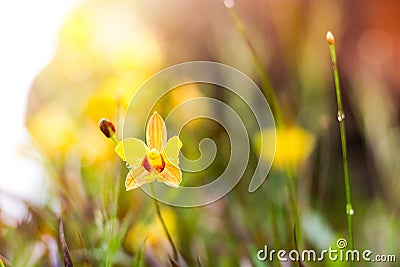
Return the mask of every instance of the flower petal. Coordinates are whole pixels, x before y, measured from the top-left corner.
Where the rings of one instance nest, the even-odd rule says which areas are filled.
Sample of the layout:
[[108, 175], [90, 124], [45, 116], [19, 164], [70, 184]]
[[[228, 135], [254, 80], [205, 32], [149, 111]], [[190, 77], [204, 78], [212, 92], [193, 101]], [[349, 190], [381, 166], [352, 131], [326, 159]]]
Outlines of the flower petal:
[[144, 184], [152, 182], [157, 176], [157, 175], [153, 173], [149, 173], [143, 166], [137, 166], [139, 167], [135, 167], [131, 168], [126, 178], [125, 182], [125, 186], [127, 191], [138, 188]]
[[118, 143], [119, 144], [115, 147], [115, 151], [121, 159], [125, 161], [132, 167], [141, 165], [142, 161], [146, 154], [147, 148], [145, 143], [139, 139], [133, 138], [127, 138]]
[[170, 186], [175, 187], [179, 187], [180, 184], [182, 180], [182, 174], [180, 169], [172, 164], [166, 163], [164, 170], [157, 176], [157, 180], [160, 182], [163, 182]]
[[166, 161], [178, 167], [179, 163], [179, 153], [182, 146], [182, 143], [178, 136], [175, 136], [168, 140], [168, 142], [163, 151], [163, 156]]
[[154, 112], [154, 113], [149, 120], [147, 127], [146, 134], [146, 142], [150, 150], [151, 149], [155, 148], [158, 152], [162, 151], [163, 144], [166, 143], [166, 129], [164, 121], [160, 115], [156, 112]]

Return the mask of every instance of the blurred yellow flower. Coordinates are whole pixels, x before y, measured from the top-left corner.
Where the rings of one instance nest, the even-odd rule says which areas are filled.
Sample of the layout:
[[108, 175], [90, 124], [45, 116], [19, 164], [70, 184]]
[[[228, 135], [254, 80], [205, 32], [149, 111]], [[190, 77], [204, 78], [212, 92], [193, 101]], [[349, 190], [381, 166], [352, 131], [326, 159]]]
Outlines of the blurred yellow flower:
[[263, 155], [265, 155], [265, 159], [269, 159], [274, 156], [273, 168], [281, 169], [288, 168], [298, 168], [302, 162], [308, 158], [314, 147], [315, 141], [314, 135], [303, 128], [296, 125], [285, 125], [277, 128], [275, 137], [276, 139], [276, 147], [275, 156], [270, 154], [274, 151], [270, 148], [274, 146], [273, 142], [275, 129], [273, 128], [264, 129], [262, 132], [263, 140], [261, 140], [261, 134], [258, 134], [255, 138], [254, 144], [256, 150], [260, 155], [261, 149], [261, 144], [262, 142]]
[[59, 38], [54, 56], [48, 64], [35, 79], [30, 93], [26, 116], [26, 124], [32, 138], [39, 149], [54, 163], [62, 170], [66, 158], [74, 158], [87, 168], [89, 165], [100, 164], [95, 168], [86, 169], [92, 177], [98, 178], [104, 175], [105, 165], [111, 164], [115, 156], [109, 146], [98, 133], [95, 125], [103, 116], [111, 118], [118, 122], [121, 115], [125, 112], [132, 97], [141, 84], [152, 75], [159, 70], [164, 60], [163, 52], [156, 34], [137, 14], [135, 4], [130, 2], [115, 2], [105, 3], [97, 1], [86, 1], [74, 9], [66, 19], [59, 31]]
[[27, 126], [30, 131], [31, 135], [35, 137], [36, 144], [43, 149], [46, 155], [52, 155], [64, 152], [68, 150], [72, 144], [76, 144], [77, 140], [76, 132], [75, 130], [76, 126], [73, 120], [60, 108], [55, 105], [49, 105], [40, 110], [32, 119], [27, 121]]
[[[150, 247], [155, 254], [161, 259], [166, 258], [164, 254], [168, 253], [165, 249], [172, 249], [169, 242], [165, 235], [161, 234], [164, 230], [160, 221], [157, 217], [153, 217], [151, 221], [139, 221], [134, 224], [132, 228], [128, 231], [127, 236], [125, 242], [125, 246], [128, 250], [133, 252], [136, 249], [141, 246], [145, 240], [147, 247]], [[179, 243], [177, 231], [177, 220], [175, 214], [169, 209], [163, 209], [162, 211], [165, 223], [171, 235], [174, 236], [174, 241]]]
[[168, 142], [164, 148], [163, 145], [166, 141], [166, 129], [164, 121], [158, 113], [154, 112], [148, 123], [146, 131], [146, 141], [147, 145], [139, 139], [135, 138], [127, 138], [122, 141], [116, 146], [115, 151], [124, 161], [128, 163], [130, 169], [125, 182], [126, 190], [132, 190], [144, 184], [152, 182], [156, 177], [159, 182], [163, 182], [168, 185], [174, 187], [178, 187], [182, 180], [182, 174], [178, 166], [179, 162], [179, 154], [182, 144], [178, 136], [172, 137]]

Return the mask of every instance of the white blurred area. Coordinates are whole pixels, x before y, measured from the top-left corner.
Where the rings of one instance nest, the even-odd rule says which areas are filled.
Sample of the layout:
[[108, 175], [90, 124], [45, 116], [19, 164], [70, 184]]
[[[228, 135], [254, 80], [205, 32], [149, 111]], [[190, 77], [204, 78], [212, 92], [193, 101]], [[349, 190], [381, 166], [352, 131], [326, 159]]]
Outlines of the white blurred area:
[[26, 216], [27, 209], [21, 200], [30, 201], [36, 205], [42, 205], [48, 197], [48, 190], [45, 174], [36, 160], [32, 159], [23, 152], [27, 150], [32, 152], [30, 140], [24, 125], [24, 119], [28, 92], [34, 78], [50, 60], [54, 53], [56, 47], [58, 31], [66, 17], [78, 1], [74, 0], [38, 0], [34, 1], [24, 0], [0, 1], [0, 31], [1, 35], [0, 48], [0, 160], [1, 171], [0, 178], [0, 216], [7, 222], [14, 224]]

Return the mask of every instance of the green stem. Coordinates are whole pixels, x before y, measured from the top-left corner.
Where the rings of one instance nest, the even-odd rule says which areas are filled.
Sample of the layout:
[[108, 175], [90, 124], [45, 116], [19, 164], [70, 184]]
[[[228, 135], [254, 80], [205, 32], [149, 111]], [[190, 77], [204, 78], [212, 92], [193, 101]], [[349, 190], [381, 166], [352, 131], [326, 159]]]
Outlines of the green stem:
[[[349, 249], [354, 250], [353, 225], [352, 216], [354, 215], [354, 211], [352, 207], [351, 198], [351, 190], [349, 170], [348, 162], [347, 149], [346, 139], [345, 122], [344, 124], [345, 115], [343, 109], [341, 95], [340, 83], [337, 65], [336, 54], [335, 50], [334, 41], [330, 41], [329, 45], [333, 68], [334, 78], [335, 82], [336, 94], [338, 109], [338, 118], [340, 129], [340, 133], [342, 150], [342, 154], [344, 173], [345, 186], [346, 198], [346, 210], [348, 226], [349, 242]], [[354, 263], [350, 261], [350, 266], [354, 266]]]
[[[116, 173], [115, 177], [116, 177], [115, 181], [114, 192], [114, 203], [113, 216], [115, 220], [117, 219], [118, 211], [118, 201], [120, 193], [121, 172], [121, 165], [119, 161], [118, 160], [118, 164], [117, 164], [115, 169]], [[122, 126], [123, 124], [123, 120], [122, 122], [123, 116], [123, 110], [122, 106], [119, 101], [117, 105], [117, 110], [116, 121], [118, 122], [117, 126]], [[110, 138], [116, 146], [120, 142], [118, 141], [118, 137], [114, 133]], [[119, 138], [122, 139], [121, 133], [120, 135], [119, 133]]]
[[296, 249], [301, 247], [302, 243], [302, 232], [299, 213], [297, 203], [296, 177], [291, 169], [287, 169], [289, 170], [286, 170], [286, 174], [287, 184], [289, 192], [289, 199], [291, 211], [293, 218], [294, 222], [294, 226], [296, 230], [295, 237], [297, 242], [294, 242]]
[[164, 220], [162, 216], [159, 203], [155, 196], [155, 190], [153, 185], [151, 182], [150, 186], [153, 196], [153, 201], [156, 208], [157, 215], [161, 223], [167, 237], [170, 243], [173, 250], [174, 258], [175, 261], [178, 261], [178, 252], [170, 234], [168, 230]]
[[118, 143], [119, 143], [115, 135], [112, 135], [110, 138], [113, 142], [116, 146]]
[[234, 8], [228, 8], [229, 13], [234, 23], [236, 28], [242, 36], [252, 55], [255, 63], [255, 68], [260, 78], [262, 87], [266, 98], [271, 108], [272, 113], [275, 117], [275, 122], [278, 126], [281, 120], [281, 115], [277, 98], [270, 81], [264, 69], [262, 61], [251, 41], [244, 24], [241, 18]]

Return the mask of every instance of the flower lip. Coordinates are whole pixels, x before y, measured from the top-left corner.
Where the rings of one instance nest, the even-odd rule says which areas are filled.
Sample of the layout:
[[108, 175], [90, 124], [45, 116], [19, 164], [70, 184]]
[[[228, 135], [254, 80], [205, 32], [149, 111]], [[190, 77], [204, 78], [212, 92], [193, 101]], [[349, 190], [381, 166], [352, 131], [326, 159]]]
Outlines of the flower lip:
[[165, 166], [166, 165], [163, 157], [161, 156], [160, 155], [161, 163], [162, 164], [155, 166], [154, 166], [157, 172], [160, 173], [164, 170]]
[[152, 168], [152, 167], [147, 157], [148, 156], [144, 157], [144, 158], [142, 162], [142, 166], [149, 172], [151, 172]]
[[158, 159], [158, 158], [152, 160], [151, 157], [149, 160], [149, 156], [145, 156], [142, 162], [142, 166], [149, 172], [155, 171], [159, 173], [160, 173], [164, 170], [165, 166], [165, 162], [164, 158], [160, 155], [159, 154], [159, 159], [160, 161], [155, 164], [154, 165], [154, 161]]

